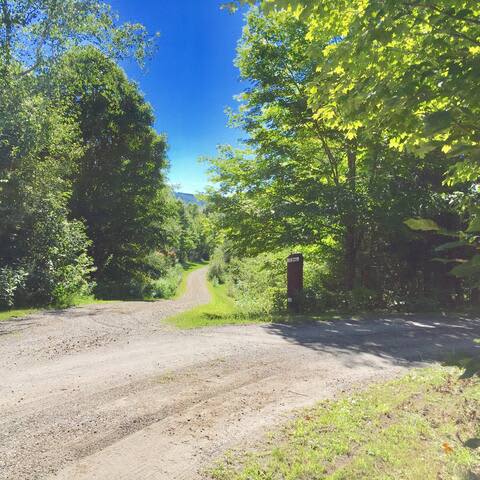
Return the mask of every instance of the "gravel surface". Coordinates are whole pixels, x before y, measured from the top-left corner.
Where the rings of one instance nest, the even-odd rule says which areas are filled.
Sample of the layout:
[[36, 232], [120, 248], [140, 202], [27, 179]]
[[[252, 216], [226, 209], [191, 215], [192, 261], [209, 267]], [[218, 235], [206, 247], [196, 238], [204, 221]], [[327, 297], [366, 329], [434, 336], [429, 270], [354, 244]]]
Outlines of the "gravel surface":
[[177, 331], [161, 322], [165, 317], [207, 302], [209, 297], [205, 282], [206, 270], [202, 269], [190, 274], [186, 296], [173, 301], [113, 303], [34, 315], [21, 320], [0, 322], [0, 479], [24, 480], [41, 479], [89, 480], [94, 479], [200, 479], [206, 467], [232, 447], [247, 446], [269, 429], [291, 417], [294, 409], [400, 374], [410, 367], [434, 361], [450, 352], [476, 349], [473, 338], [480, 337], [480, 319], [464, 317], [396, 317], [340, 321], [295, 326], [273, 325], [236, 326]]

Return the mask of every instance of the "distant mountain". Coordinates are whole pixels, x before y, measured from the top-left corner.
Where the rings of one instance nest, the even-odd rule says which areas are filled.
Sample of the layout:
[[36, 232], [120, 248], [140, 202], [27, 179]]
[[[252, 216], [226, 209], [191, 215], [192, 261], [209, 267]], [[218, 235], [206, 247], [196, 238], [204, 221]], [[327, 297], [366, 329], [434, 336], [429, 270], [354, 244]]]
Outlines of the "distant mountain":
[[206, 204], [205, 203], [197, 198], [194, 194], [179, 192], [174, 192], [175, 197], [185, 203], [190, 204], [196, 204], [202, 207]]

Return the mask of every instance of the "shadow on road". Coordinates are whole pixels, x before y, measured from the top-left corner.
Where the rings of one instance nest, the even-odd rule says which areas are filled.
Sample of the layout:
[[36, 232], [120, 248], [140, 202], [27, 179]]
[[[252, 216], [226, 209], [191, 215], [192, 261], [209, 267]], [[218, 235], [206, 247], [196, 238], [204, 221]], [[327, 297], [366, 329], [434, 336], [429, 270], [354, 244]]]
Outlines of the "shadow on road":
[[[391, 316], [358, 320], [352, 319], [338, 320], [327, 322], [322, 321], [299, 324], [271, 324], [264, 327], [269, 333], [281, 336], [290, 342], [322, 352], [328, 352], [338, 355], [358, 353], [372, 354], [400, 364], [415, 362], [426, 362], [442, 360], [460, 355], [480, 355], [480, 346], [474, 342], [474, 338], [480, 338], [480, 318], [464, 316], [406, 316]], [[350, 355], [352, 367], [358, 364], [358, 355]]]

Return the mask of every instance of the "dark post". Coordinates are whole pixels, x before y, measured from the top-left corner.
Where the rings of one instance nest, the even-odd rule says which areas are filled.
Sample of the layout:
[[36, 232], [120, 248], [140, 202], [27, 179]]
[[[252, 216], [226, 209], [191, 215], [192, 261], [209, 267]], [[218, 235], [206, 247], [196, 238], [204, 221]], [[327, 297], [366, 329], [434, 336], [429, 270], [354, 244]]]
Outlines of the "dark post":
[[287, 259], [287, 287], [288, 303], [289, 309], [298, 312], [300, 307], [299, 302], [299, 295], [303, 289], [303, 269], [304, 259], [302, 254], [292, 254]]

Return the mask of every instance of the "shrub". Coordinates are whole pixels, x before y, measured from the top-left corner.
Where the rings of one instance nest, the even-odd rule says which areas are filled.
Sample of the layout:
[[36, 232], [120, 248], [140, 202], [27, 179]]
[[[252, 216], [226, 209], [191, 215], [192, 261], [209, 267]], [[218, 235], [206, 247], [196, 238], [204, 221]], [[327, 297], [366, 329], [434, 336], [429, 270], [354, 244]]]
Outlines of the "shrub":
[[175, 266], [175, 255], [168, 255], [155, 251], [145, 257], [142, 261], [142, 269], [149, 277], [154, 278], [165, 276], [170, 269]]
[[91, 273], [94, 271], [92, 259], [87, 255], [87, 248], [90, 243], [86, 235], [84, 226], [81, 222], [64, 220], [62, 211], [48, 211], [44, 217], [35, 222], [30, 246], [30, 252], [23, 262], [24, 267], [28, 274], [24, 287], [21, 292], [20, 302], [28, 304], [52, 304], [60, 306], [69, 306], [75, 297], [90, 295], [93, 285], [90, 280]]
[[224, 284], [226, 282], [227, 272], [227, 265], [226, 261], [224, 248], [220, 246], [216, 248], [211, 258], [209, 270], [208, 275], [209, 280], [214, 281], [220, 284]]
[[28, 274], [23, 268], [14, 268], [7, 266], [0, 269], [0, 308], [13, 308], [15, 301], [15, 297], [17, 290], [25, 284], [25, 280]]
[[286, 306], [286, 299], [285, 284], [286, 280], [285, 269], [285, 259], [283, 254], [264, 254], [254, 258], [232, 259], [228, 267], [227, 283], [229, 294], [234, 298], [238, 311], [245, 316], [254, 316], [267, 315], [280, 310], [284, 310]]
[[92, 293], [93, 283], [89, 281], [89, 274], [94, 271], [92, 259], [83, 253], [75, 259], [74, 263], [65, 265], [56, 272], [57, 281], [52, 293], [53, 302], [56, 306], [65, 307], [73, 305], [77, 297], [87, 297]]
[[151, 280], [145, 291], [146, 296], [153, 298], [170, 298], [174, 296], [182, 279], [184, 270], [180, 264], [178, 264], [168, 270], [166, 274], [161, 278], [155, 280]]

